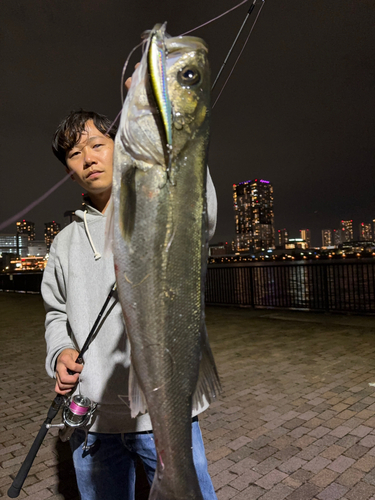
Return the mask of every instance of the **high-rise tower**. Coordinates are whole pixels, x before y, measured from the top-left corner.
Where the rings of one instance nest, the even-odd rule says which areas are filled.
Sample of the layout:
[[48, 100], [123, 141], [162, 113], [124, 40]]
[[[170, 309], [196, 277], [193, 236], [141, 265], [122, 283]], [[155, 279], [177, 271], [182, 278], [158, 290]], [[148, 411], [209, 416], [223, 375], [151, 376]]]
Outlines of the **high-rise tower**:
[[288, 231], [284, 228], [285, 229], [279, 229], [277, 233], [278, 237], [278, 246], [282, 247], [280, 248], [285, 248], [285, 245], [288, 243], [289, 239]]
[[35, 223], [30, 221], [22, 220], [23, 221], [18, 221], [16, 222], [17, 234], [27, 234], [29, 243], [30, 241], [35, 241]]
[[332, 233], [331, 229], [323, 229], [322, 232], [322, 246], [324, 247], [331, 246], [332, 244]]
[[60, 231], [60, 224], [54, 221], [46, 223], [45, 224], [45, 240], [47, 248], [47, 250], [49, 250], [54, 238]]
[[346, 242], [353, 241], [353, 221], [351, 220], [341, 220], [341, 240], [342, 242]]
[[248, 250], [255, 251], [266, 250], [275, 247], [274, 224], [273, 201], [273, 188], [269, 181], [261, 179], [256, 179], [239, 183], [233, 185], [233, 194], [235, 215], [236, 235], [236, 247], [237, 251], [244, 251]]
[[308, 229], [301, 229], [300, 231], [300, 235], [301, 239], [305, 240], [307, 245], [307, 248], [310, 248], [311, 246], [311, 237], [310, 230]]

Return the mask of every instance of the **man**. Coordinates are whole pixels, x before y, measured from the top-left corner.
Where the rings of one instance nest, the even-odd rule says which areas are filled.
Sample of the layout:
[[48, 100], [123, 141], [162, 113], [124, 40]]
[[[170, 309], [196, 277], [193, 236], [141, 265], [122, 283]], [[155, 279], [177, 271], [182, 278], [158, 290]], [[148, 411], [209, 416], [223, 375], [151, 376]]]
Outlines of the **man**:
[[[97, 113], [82, 111], [73, 112], [60, 123], [53, 141], [53, 152], [78, 184], [87, 191], [84, 210], [75, 211], [80, 222], [73, 222], [56, 237], [51, 247], [49, 260], [44, 273], [42, 292], [46, 309], [47, 373], [56, 379], [55, 391], [60, 394], [82, 394], [98, 404], [89, 430], [76, 429], [70, 439], [79, 490], [83, 500], [134, 500], [135, 468], [137, 456], [142, 460], [149, 482], [152, 482], [156, 464], [156, 455], [150, 419], [147, 413], [132, 420], [127, 402], [128, 377], [130, 362], [129, 346], [120, 305], [117, 299], [113, 300], [103, 318], [97, 334], [85, 356], [83, 366], [74, 362], [115, 280], [113, 256], [104, 252], [106, 213], [111, 194], [113, 153], [115, 132], [107, 118]], [[216, 496], [208, 472], [202, 438], [197, 420], [193, 419], [192, 428], [194, 461], [204, 500], [215, 500]], [[211, 178], [208, 176], [207, 188], [208, 198], [209, 226], [212, 235], [216, 221], [216, 197]], [[198, 413], [206, 409], [207, 405], [199, 409]]]

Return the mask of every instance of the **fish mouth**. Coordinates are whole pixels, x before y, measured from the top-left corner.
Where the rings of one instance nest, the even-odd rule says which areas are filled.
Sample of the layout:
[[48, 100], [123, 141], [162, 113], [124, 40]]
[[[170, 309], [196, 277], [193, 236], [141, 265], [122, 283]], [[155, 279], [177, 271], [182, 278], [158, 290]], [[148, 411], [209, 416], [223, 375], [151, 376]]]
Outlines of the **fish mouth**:
[[166, 45], [166, 22], [163, 25], [157, 24], [151, 32], [149, 43], [147, 58], [151, 86], [156, 103], [162, 122], [165, 135], [167, 149], [170, 154], [172, 147], [172, 107], [168, 92], [167, 79], [167, 69], [166, 56], [167, 52]]

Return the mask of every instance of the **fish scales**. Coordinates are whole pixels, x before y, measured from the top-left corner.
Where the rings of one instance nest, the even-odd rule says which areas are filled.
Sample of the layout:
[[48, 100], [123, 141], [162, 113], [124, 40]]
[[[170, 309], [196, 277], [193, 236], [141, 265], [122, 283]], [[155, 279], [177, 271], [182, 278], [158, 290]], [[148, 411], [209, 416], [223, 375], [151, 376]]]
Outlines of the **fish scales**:
[[[207, 152], [209, 136], [209, 104], [210, 86], [207, 48], [203, 41], [194, 37], [166, 38], [164, 26], [157, 26], [152, 32], [140, 65], [133, 76], [131, 88], [125, 101], [120, 125], [115, 142], [113, 193], [113, 246], [118, 290], [131, 347], [132, 361], [129, 390], [132, 415], [148, 410], [151, 418], [158, 458], [157, 468], [149, 499], [172, 500], [202, 499], [192, 457], [191, 420], [194, 393], [198, 385], [201, 403], [214, 396], [219, 384], [216, 370], [208, 343], [204, 323], [204, 288], [208, 246], [206, 198]], [[166, 71], [169, 97], [173, 107], [172, 130], [172, 150], [166, 147], [166, 132], [168, 126], [159, 112], [149, 75], [154, 70], [146, 60], [154, 36], [164, 41], [166, 49]]]

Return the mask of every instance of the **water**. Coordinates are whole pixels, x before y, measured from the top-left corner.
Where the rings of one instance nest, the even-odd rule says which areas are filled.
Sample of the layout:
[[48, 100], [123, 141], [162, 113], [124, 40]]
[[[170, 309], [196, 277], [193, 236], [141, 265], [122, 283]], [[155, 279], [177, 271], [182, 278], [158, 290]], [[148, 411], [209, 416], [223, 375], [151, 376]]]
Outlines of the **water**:
[[260, 307], [275, 307], [320, 310], [345, 311], [371, 313], [375, 312], [375, 260], [354, 260], [313, 262], [299, 261], [291, 263], [255, 263], [211, 264], [208, 270], [206, 292], [206, 302], [214, 304], [227, 304]]

